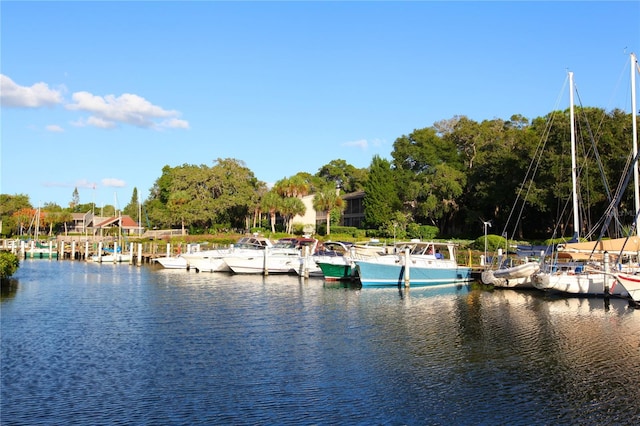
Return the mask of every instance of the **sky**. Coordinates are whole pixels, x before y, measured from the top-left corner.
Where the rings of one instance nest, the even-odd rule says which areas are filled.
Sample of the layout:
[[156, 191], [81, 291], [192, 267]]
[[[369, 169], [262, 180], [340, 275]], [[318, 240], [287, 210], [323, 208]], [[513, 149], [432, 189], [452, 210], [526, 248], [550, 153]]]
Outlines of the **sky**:
[[20, 2], [0, 1], [0, 125], [1, 151], [0, 194], [27, 194], [34, 207], [52, 202], [67, 208], [77, 187], [81, 202], [124, 207], [131, 199], [135, 187], [143, 202], [165, 166], [196, 165], [214, 166], [217, 159], [236, 158], [268, 185], [301, 172], [314, 174], [331, 161], [341, 159], [358, 168], [367, 168], [375, 155], [390, 159], [395, 139], [440, 121], [464, 115], [475, 121], [509, 118], [516, 113], [531, 119], [568, 107], [568, 95], [563, 98], [568, 71], [573, 71], [581, 105], [631, 112], [630, 53], [640, 54], [640, 2], [410, 1], [338, 1], [226, 2], [214, 1]]

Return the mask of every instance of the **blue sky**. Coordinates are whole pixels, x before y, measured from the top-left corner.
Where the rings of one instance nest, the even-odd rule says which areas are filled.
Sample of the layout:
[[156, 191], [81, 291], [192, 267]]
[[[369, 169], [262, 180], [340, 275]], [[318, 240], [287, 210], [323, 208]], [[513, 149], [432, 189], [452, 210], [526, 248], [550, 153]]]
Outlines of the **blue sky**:
[[314, 174], [331, 160], [342, 159], [357, 167], [368, 167], [374, 154], [389, 158], [396, 138], [461, 114], [478, 121], [522, 115], [531, 119], [568, 106], [568, 100], [560, 101], [568, 70], [573, 71], [583, 105], [630, 111], [629, 53], [640, 53], [640, 2], [295, 2], [0, 2], [1, 193], [28, 195], [34, 206], [52, 201], [66, 208], [77, 186], [82, 203], [127, 205], [135, 186], [144, 200], [165, 165], [200, 164], [212, 166], [217, 158], [237, 158], [268, 184], [302, 171]]

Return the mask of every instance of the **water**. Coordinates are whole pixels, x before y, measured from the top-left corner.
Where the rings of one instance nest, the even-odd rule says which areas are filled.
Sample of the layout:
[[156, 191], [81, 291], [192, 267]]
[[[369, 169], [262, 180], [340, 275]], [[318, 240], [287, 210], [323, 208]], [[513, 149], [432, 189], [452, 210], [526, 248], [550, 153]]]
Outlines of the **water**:
[[640, 419], [640, 312], [621, 300], [549, 298], [534, 292], [468, 290], [467, 286], [437, 295], [423, 289], [361, 289], [287, 276], [251, 277], [70, 261], [24, 260], [10, 287], [3, 289], [1, 306], [1, 421], [2, 425], [39, 424], [249, 425], [324, 424], [398, 425], [501, 424], [637, 424]]

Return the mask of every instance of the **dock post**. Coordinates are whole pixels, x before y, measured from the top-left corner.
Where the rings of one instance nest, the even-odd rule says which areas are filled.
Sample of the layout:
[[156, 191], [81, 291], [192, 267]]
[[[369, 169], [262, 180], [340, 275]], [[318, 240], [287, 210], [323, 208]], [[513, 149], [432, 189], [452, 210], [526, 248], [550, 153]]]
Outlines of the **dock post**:
[[169, 243], [167, 243], [166, 248], [166, 255], [167, 257], [171, 257], [171, 244]]
[[87, 241], [85, 242], [85, 246], [84, 257], [85, 261], [88, 261], [89, 259], [89, 242]]
[[405, 263], [405, 268], [404, 279], [405, 287], [410, 287], [410, 264], [411, 260], [410, 256], [410, 252], [409, 248], [405, 248], [405, 257], [404, 261]]
[[101, 263], [102, 261], [102, 255], [103, 243], [101, 240], [98, 245], [98, 262]]
[[[604, 297], [609, 297], [610, 295], [610, 289], [608, 281], [609, 275], [610, 274], [606, 273], [604, 274], [603, 275], [604, 279], [603, 286]], [[603, 254], [603, 268], [605, 272], [609, 272], [610, 263], [609, 254], [606, 250]]]
[[268, 276], [269, 275], [268, 270], [268, 263], [267, 258], [268, 260], [268, 254], [269, 248], [267, 247], [266, 246], [264, 250], [263, 265], [263, 272], [264, 276]]
[[129, 265], [131, 265], [133, 264], [134, 254], [134, 244], [132, 241], [129, 245]]
[[137, 262], [137, 266], [141, 266], [142, 264], [142, 255], [143, 245], [142, 243], [138, 243]]

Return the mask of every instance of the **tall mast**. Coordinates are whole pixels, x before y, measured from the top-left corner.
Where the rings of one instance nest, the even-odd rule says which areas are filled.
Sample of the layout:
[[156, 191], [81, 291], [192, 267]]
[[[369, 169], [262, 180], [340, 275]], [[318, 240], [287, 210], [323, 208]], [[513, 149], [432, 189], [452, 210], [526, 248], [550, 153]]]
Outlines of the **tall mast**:
[[[631, 53], [631, 89], [632, 103], [631, 107], [632, 111], [632, 129], [633, 133], [632, 138], [633, 158], [636, 158], [638, 152], [637, 135], [637, 117], [636, 94], [636, 84], [635, 79], [637, 64], [637, 59], [634, 53]], [[639, 226], [637, 212], [640, 211], [640, 189], [639, 166], [637, 162], [632, 165], [634, 173], [634, 189], [635, 203], [636, 221], [635, 225], [636, 235], [640, 236]]]
[[578, 242], [580, 235], [577, 189], [577, 177], [576, 154], [575, 128], [574, 107], [574, 89], [573, 72], [569, 72], [570, 100], [570, 119], [571, 141], [571, 164], [572, 188], [573, 210], [573, 217], [574, 237]]

